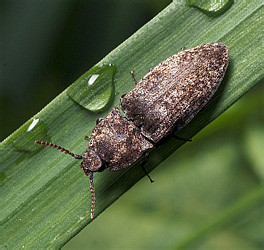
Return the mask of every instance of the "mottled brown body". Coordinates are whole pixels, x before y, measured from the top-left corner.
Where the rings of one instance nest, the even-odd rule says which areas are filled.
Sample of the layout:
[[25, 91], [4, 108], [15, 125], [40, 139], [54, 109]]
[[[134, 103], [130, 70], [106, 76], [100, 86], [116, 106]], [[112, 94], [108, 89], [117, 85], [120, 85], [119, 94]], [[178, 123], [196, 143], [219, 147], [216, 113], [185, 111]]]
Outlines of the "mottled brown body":
[[140, 127], [143, 135], [150, 140], [156, 143], [168, 135], [171, 130], [178, 131], [189, 123], [193, 118], [208, 102], [212, 97], [219, 86], [223, 78], [227, 68], [229, 60], [229, 50], [223, 43], [210, 43], [189, 49], [172, 56], [165, 60], [149, 71], [138, 83], [135, 88], [121, 98], [120, 106], [124, 112], [126, 117]]
[[93, 218], [95, 199], [95, 194], [93, 182], [93, 173], [109, 168], [110, 171], [116, 171], [127, 168], [141, 157], [148, 150], [153, 148], [153, 144], [158, 142], [169, 134], [170, 132], [179, 130], [188, 124], [193, 118], [208, 102], [214, 94], [221, 82], [223, 78], [227, 68], [229, 60], [229, 50], [223, 43], [210, 43], [186, 50], [170, 57], [149, 71], [131, 91], [121, 97], [120, 106], [127, 117], [123, 117], [120, 112], [116, 107], [104, 118], [99, 119], [90, 137], [88, 148], [82, 156], [74, 154], [63, 148], [52, 143], [36, 141], [37, 144], [56, 148], [67, 154], [77, 159], [83, 159], [81, 165], [86, 175], [90, 176], [90, 187], [92, 195], [91, 218]]

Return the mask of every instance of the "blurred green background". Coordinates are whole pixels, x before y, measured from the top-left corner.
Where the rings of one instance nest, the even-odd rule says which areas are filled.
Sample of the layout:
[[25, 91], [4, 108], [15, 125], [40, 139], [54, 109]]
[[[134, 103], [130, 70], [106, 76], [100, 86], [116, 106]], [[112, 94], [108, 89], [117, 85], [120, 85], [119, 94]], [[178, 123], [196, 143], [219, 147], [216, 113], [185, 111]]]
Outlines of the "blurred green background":
[[[89, 226], [65, 245], [64, 249], [85, 249], [89, 245], [95, 249], [110, 248], [177, 248], [195, 239], [195, 248], [260, 249], [263, 245], [264, 226], [263, 219], [263, 202], [254, 202], [254, 191], [263, 180], [263, 102], [263, 87], [259, 84], [226, 112], [194, 138], [192, 143], [187, 143], [150, 174], [156, 183], [150, 184], [147, 178], [143, 179], [103, 213]], [[31, 0], [17, 1], [4, 0], [1, 4], [1, 41], [0, 72], [1, 94], [0, 99], [1, 111], [1, 141], [30, 118], [74, 81], [169, 4], [171, 1], [148, 0], [136, 1], [115, 0], [95, 1], [35, 1]]]

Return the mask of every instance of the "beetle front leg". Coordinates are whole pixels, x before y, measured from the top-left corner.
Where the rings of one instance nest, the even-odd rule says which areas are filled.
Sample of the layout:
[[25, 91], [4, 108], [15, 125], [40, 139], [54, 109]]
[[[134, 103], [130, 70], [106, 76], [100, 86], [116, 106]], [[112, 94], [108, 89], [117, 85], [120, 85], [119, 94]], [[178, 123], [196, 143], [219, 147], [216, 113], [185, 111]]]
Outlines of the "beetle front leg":
[[134, 71], [132, 71], [130, 72], [133, 78], [135, 85], [137, 85], [137, 83], [134, 73]]

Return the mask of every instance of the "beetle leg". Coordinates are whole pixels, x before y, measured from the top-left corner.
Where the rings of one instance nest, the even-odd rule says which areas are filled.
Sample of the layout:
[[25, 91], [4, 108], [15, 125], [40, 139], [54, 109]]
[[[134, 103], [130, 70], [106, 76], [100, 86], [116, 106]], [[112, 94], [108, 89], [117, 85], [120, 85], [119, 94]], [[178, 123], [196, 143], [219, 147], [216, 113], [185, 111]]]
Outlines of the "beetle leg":
[[188, 139], [177, 136], [173, 134], [171, 136], [176, 139], [177, 139], [185, 141], [192, 142], [192, 139]]
[[135, 85], [137, 85], [137, 82], [135, 78], [134, 71], [129, 72], [131, 73], [134, 81]]
[[147, 162], [149, 155], [146, 151], [144, 154], [145, 159], [140, 162], [140, 165], [142, 169], [145, 174], [149, 179], [152, 184], [154, 181], [154, 179], [153, 181], [147, 172], [145, 168], [146, 167], [144, 167]]

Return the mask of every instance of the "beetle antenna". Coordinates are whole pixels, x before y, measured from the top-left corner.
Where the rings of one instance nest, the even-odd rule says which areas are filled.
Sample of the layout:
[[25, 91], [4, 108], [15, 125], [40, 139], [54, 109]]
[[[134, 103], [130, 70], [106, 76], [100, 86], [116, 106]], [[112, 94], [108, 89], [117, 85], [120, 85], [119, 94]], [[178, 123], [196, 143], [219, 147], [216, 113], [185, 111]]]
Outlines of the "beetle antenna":
[[95, 193], [93, 181], [93, 172], [91, 172], [89, 173], [90, 183], [90, 188], [92, 196], [91, 211], [91, 213], [90, 214], [92, 220], [94, 216], [95, 200]]
[[68, 150], [55, 144], [46, 142], [36, 141], [35, 142], [35, 143], [40, 145], [52, 147], [57, 149], [58, 150], [62, 150], [60, 151], [66, 153], [64, 154], [68, 154], [70, 155], [76, 159], [82, 159], [82, 156], [75, 154], [72, 153]]

